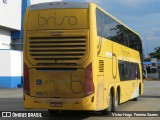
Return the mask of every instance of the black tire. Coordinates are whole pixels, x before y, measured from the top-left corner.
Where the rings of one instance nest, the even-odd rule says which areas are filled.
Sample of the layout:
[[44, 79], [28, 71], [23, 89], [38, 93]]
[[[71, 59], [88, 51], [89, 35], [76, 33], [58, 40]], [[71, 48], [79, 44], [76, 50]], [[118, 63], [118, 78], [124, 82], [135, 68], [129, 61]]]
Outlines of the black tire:
[[134, 98], [133, 97], [132, 101], [138, 101], [138, 97]]
[[111, 112], [112, 108], [112, 102], [110, 102], [114, 100], [112, 100], [113, 98], [111, 93], [110, 91], [109, 98], [109, 104], [108, 108], [105, 109], [100, 112], [104, 115], [107, 115]]
[[50, 115], [56, 115], [60, 112], [58, 110], [54, 110], [48, 109], [49, 116]]
[[115, 112], [117, 110], [119, 103], [119, 95], [117, 90], [116, 95], [116, 96], [112, 98], [114, 98], [112, 102], [113, 102], [112, 107], [112, 112]]
[[109, 98], [109, 105], [107, 109], [106, 108], [107, 112], [111, 112], [112, 110], [112, 105], [113, 97], [112, 93], [110, 93]]
[[119, 98], [118, 93], [117, 91], [115, 99], [113, 96], [114, 96], [110, 91], [109, 101], [109, 105], [108, 108], [100, 112], [103, 114], [109, 114], [111, 112], [115, 112], [117, 110], [119, 102]]

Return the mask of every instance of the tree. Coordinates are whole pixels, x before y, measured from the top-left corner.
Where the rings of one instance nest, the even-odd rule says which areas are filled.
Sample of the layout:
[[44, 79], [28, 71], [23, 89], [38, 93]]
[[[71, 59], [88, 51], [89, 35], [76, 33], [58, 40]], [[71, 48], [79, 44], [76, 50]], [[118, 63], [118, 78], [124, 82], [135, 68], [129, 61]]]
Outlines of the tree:
[[155, 49], [154, 47], [154, 52], [152, 52], [148, 55], [150, 55], [150, 58], [155, 58], [160, 59], [160, 47], [156, 47]]
[[144, 60], [142, 61], [147, 62], [151, 60], [152, 59], [148, 58], [144, 58]]

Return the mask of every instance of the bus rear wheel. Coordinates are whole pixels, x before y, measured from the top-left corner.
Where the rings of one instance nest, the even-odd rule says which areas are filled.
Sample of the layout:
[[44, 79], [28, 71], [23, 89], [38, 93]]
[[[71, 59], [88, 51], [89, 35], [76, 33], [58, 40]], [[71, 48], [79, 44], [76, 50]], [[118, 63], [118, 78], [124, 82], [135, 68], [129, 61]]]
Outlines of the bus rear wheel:
[[108, 108], [102, 111], [101, 113], [104, 114], [110, 114], [108, 113], [113, 112], [117, 110], [119, 102], [119, 96], [117, 91], [115, 98], [114, 96], [110, 91], [109, 100], [109, 104]]
[[59, 112], [59, 110], [54, 110], [48, 109], [49, 116], [50, 115], [57, 115]]
[[119, 102], [119, 95], [117, 90], [116, 95], [113, 100], [112, 111], [113, 112], [117, 110]]

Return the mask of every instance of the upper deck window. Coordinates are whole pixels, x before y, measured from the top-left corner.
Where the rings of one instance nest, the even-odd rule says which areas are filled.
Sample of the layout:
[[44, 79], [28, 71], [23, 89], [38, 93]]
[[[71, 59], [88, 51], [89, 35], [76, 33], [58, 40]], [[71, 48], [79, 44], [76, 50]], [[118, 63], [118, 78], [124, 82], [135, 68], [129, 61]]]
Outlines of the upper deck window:
[[136, 50], [140, 51], [141, 54], [142, 52], [142, 44], [140, 39], [138, 35], [137, 35], [126, 27], [114, 19], [97, 8], [96, 11], [97, 30], [97, 35], [105, 38], [120, 44]]

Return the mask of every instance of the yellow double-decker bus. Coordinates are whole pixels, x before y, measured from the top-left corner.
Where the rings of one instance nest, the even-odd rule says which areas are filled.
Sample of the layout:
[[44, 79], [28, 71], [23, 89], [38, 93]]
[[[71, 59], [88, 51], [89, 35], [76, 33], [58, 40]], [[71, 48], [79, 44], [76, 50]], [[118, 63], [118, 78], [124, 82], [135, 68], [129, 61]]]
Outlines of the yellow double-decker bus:
[[136, 100], [138, 96], [143, 93], [142, 70], [142, 44], [139, 35], [114, 17], [93, 3], [62, 2], [51, 2], [47, 3], [43, 3], [29, 6], [25, 14], [24, 37], [24, 108], [47, 109], [51, 112], [65, 110], [101, 111], [103, 112], [112, 111], [116, 111], [119, 104], [132, 99]]

